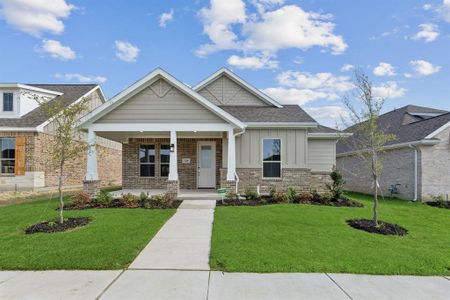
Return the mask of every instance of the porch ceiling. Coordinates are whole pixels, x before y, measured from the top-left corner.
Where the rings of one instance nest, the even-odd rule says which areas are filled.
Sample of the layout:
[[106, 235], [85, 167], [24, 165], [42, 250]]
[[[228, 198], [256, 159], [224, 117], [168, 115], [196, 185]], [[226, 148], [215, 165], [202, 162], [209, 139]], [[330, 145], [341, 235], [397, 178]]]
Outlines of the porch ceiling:
[[[129, 138], [170, 138], [170, 131], [148, 132], [140, 132], [136, 131], [132, 132], [104, 132], [100, 131], [96, 132], [98, 136], [112, 140], [120, 143], [127, 142]], [[202, 132], [196, 131], [197, 132], [191, 131], [181, 131], [177, 133], [177, 138], [181, 139], [182, 138], [220, 138], [225, 137], [224, 132], [210, 131], [200, 131]]]

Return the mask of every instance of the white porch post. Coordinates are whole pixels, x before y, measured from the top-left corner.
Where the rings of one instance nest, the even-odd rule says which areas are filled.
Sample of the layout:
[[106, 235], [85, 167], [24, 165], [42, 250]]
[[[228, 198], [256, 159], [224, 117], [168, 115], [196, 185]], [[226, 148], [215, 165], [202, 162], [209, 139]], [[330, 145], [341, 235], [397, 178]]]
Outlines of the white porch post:
[[234, 133], [232, 128], [228, 132], [228, 148], [227, 169], [227, 181], [235, 181], [236, 161], [236, 157], [235, 153], [236, 149], [235, 144], [235, 138]]
[[85, 178], [85, 181], [95, 181], [99, 180], [98, 173], [97, 161], [96, 142], [96, 133], [90, 127], [88, 130], [88, 141], [87, 162], [87, 166]]
[[169, 171], [168, 180], [173, 181], [177, 181], [178, 179], [177, 157], [177, 140], [176, 131], [172, 130], [170, 133], [170, 140], [171, 148], [173, 144], [173, 151], [170, 152], [170, 158]]

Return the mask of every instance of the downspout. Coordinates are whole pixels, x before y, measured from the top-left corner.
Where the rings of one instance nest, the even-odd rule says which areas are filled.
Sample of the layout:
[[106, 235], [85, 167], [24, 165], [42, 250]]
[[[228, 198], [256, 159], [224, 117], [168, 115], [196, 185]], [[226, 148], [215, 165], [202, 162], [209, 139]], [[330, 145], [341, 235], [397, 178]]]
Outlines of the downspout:
[[409, 147], [413, 149], [414, 149], [414, 197], [413, 202], [416, 202], [418, 198], [418, 150], [416, 145], [410, 144]]
[[[234, 173], [236, 180], [235, 193], [238, 194], [239, 188], [239, 182], [240, 180], [236, 170], [237, 169], [235, 166], [235, 173]], [[240, 135], [242, 135], [246, 131], [244, 127], [242, 130], [242, 131], [235, 133], [234, 136], [235, 138]]]

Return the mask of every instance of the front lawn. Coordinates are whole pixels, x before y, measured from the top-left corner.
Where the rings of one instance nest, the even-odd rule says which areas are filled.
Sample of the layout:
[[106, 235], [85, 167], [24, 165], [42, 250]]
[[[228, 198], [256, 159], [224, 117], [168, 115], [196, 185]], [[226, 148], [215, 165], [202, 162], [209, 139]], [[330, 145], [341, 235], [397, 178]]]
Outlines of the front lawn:
[[92, 222], [85, 226], [70, 231], [57, 233], [41, 233], [26, 235], [24, 229], [38, 222], [55, 219], [57, 215], [56, 209], [58, 205], [56, 199], [51, 200], [47, 199], [23, 204], [0, 207], [0, 270], [14, 270], [85, 269], [120, 269], [126, 267], [146, 245], [166, 221], [174, 214], [175, 210], [171, 209], [152, 210], [148, 209], [93, 209], [78, 211], [65, 211], [65, 217], [75, 217], [79, 216], [92, 218]]
[[420, 203], [410, 203], [400, 200], [380, 200], [380, 220], [397, 224], [406, 228], [408, 232], [406, 236], [385, 236], [354, 229], [345, 223], [346, 219], [371, 218], [372, 202], [368, 196], [351, 194], [351, 197], [363, 203], [365, 208], [332, 207], [296, 204], [287, 204], [253, 207], [242, 206], [238, 207], [216, 207], [210, 262], [211, 268], [232, 272], [321, 272], [383, 274], [450, 275], [450, 214], [448, 210], [431, 207]]

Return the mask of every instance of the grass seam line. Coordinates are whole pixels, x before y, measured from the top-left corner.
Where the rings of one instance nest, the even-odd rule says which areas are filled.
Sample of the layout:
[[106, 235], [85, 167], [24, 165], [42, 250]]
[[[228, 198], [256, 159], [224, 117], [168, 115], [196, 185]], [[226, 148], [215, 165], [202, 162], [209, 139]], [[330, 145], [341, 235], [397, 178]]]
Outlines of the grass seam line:
[[101, 298], [108, 289], [117, 281], [126, 270], [127, 269], [123, 269], [119, 274], [119, 275], [114, 278], [102, 291], [95, 299], [97, 300]]
[[353, 300], [353, 299], [338, 283], [327, 273], [323, 273], [341, 290], [349, 299]]
[[209, 299], [210, 283], [211, 275], [211, 271], [209, 271], [208, 278], [207, 288], [206, 299], [207, 300]]

